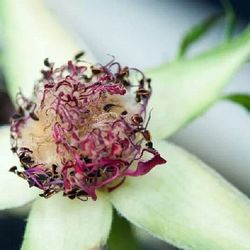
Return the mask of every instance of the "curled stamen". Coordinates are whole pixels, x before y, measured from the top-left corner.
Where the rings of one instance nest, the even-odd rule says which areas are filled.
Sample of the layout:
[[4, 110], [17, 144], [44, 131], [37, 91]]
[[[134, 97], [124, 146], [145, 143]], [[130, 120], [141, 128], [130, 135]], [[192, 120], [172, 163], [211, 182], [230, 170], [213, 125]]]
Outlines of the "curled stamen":
[[[42, 70], [42, 79], [39, 80], [34, 89], [34, 96], [30, 99], [24, 97], [20, 92], [17, 96], [17, 113], [12, 117], [11, 126], [12, 150], [19, 158], [23, 170], [19, 172], [15, 166], [9, 170], [27, 180], [29, 184], [43, 190], [42, 197], [47, 198], [61, 191], [70, 199], [77, 198], [85, 201], [88, 197], [96, 199], [96, 189], [103, 189], [109, 192], [121, 186], [127, 176], [137, 176], [146, 174], [155, 166], [166, 162], [153, 147], [151, 135], [147, 128], [151, 117], [151, 110], [148, 119], [146, 111], [147, 104], [152, 92], [150, 80], [146, 78], [140, 70], [133, 68], [123, 67], [113, 58], [107, 65], [89, 65], [80, 59], [83, 54], [79, 53], [74, 60], [58, 68], [46, 58], [44, 62], [46, 69]], [[140, 80], [133, 80], [133, 73], [138, 73], [142, 76]], [[131, 86], [136, 87], [137, 91], [131, 90]], [[146, 153], [149, 158], [145, 160]]]

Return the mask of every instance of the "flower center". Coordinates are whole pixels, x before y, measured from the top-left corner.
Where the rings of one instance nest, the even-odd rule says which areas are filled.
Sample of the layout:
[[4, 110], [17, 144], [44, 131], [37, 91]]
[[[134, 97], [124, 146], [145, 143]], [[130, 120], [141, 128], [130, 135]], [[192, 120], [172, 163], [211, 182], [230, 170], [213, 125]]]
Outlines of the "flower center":
[[[29, 185], [37, 187], [44, 191], [41, 195], [46, 198], [60, 191], [66, 196], [72, 199], [77, 198], [85, 200], [89, 197], [96, 199], [96, 189], [100, 188], [111, 191], [120, 186], [127, 176], [135, 176], [144, 175], [157, 165], [166, 162], [153, 147], [150, 134], [147, 127], [150, 117], [146, 113], [146, 109], [151, 93], [150, 79], [146, 79], [144, 75], [137, 69], [131, 69], [122, 66], [113, 60], [105, 66], [99, 65], [90, 65], [81, 61], [78, 57], [73, 61], [69, 61], [67, 65], [57, 68], [46, 59], [44, 63], [47, 68], [42, 71], [43, 76], [34, 87], [34, 93], [31, 99], [24, 97], [20, 92], [17, 96], [18, 111], [12, 116], [11, 127], [12, 149], [20, 159], [22, 171], [17, 170], [17, 166], [10, 170], [28, 181]], [[148, 161], [142, 160], [147, 153], [149, 157]]]

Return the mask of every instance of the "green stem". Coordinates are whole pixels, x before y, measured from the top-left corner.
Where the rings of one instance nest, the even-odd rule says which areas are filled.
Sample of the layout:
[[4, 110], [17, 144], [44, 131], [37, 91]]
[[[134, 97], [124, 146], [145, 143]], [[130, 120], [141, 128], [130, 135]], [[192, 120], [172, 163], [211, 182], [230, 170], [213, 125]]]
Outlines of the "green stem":
[[109, 238], [107, 245], [109, 250], [125, 249], [134, 250], [139, 250], [139, 245], [132, 230], [132, 226], [131, 225], [126, 219], [122, 217], [115, 211], [114, 212], [112, 226], [111, 232]]

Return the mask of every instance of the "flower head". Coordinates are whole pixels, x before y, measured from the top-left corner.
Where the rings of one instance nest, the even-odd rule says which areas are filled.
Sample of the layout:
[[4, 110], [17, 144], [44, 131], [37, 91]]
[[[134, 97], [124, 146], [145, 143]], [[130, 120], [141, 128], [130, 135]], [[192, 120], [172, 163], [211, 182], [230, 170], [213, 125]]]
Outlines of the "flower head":
[[[18, 112], [12, 116], [11, 127], [12, 149], [20, 159], [22, 172], [15, 167], [10, 169], [21, 177], [28, 181], [29, 185], [37, 187], [44, 192], [40, 195], [46, 198], [60, 191], [69, 198], [87, 199], [89, 197], [96, 199], [96, 189], [101, 188], [110, 191], [120, 186], [127, 176], [137, 176], [146, 174], [155, 166], [166, 162], [154, 148], [151, 139], [150, 132], [146, 129], [151, 116], [147, 114], [147, 104], [152, 92], [150, 80], [146, 78], [142, 72], [134, 68], [123, 67], [114, 60], [105, 65], [91, 65], [81, 60], [78, 54], [75, 59], [57, 69], [47, 58], [44, 62], [47, 70], [42, 70], [42, 77], [35, 86], [33, 95], [31, 99], [26, 98], [20, 92], [17, 96]], [[147, 153], [148, 160], [144, 160]]]

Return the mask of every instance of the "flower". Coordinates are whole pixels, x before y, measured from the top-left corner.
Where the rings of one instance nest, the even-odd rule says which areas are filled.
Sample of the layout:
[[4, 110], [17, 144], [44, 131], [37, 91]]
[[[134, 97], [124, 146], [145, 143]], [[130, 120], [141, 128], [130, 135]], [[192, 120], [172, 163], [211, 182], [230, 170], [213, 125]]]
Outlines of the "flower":
[[[54, 68], [54, 64], [45, 59], [44, 63], [47, 69], [42, 71], [43, 76], [34, 87], [33, 96], [30, 100], [18, 92], [17, 99], [17, 112], [12, 116], [11, 125], [12, 150], [19, 158], [23, 171], [18, 171], [16, 166], [12, 167], [10, 171], [27, 180], [30, 186], [34, 186], [44, 191], [40, 196], [47, 198], [56, 193], [63, 190], [63, 195], [71, 199], [77, 198], [97, 200], [96, 189], [103, 188], [110, 192], [120, 186], [127, 176], [138, 176], [146, 174], [157, 165], [167, 163], [154, 148], [148, 128], [150, 115], [147, 119], [147, 105], [152, 92], [151, 85], [151, 80], [146, 78], [142, 72], [137, 69], [122, 67], [114, 59], [106, 65], [90, 65], [80, 60], [81, 53], [76, 56], [74, 61], [70, 61], [59, 68]], [[149, 160], [145, 161], [145, 154], [148, 154]], [[138, 81], [133, 73], [139, 74]]]
[[[217, 249], [238, 250], [249, 249], [250, 239], [249, 200], [240, 192], [209, 167], [194, 156], [186, 151], [164, 140], [180, 128], [202, 113], [219, 98], [220, 92], [227, 82], [247, 59], [250, 52], [250, 31], [246, 30], [239, 37], [212, 50], [189, 59], [176, 60], [146, 71], [146, 75], [152, 79], [154, 86], [154, 93], [150, 98], [148, 111], [153, 109], [149, 127], [154, 139], [154, 146], [168, 162], [166, 168], [164, 165], [154, 168], [145, 175], [136, 178], [128, 177], [120, 187], [110, 192], [97, 189], [97, 201], [90, 199], [86, 202], [76, 199], [72, 200], [62, 197], [62, 191], [48, 199], [37, 196], [41, 191], [36, 188], [28, 188], [27, 182], [8, 172], [9, 165], [20, 165], [9, 149], [9, 126], [0, 127], [0, 194], [0, 209], [14, 208], [34, 200], [26, 228], [22, 250], [34, 249], [39, 250], [54, 250], [97, 249], [101, 246], [105, 245], [111, 228], [112, 214], [113, 207], [130, 222], [147, 231], [151, 234], [180, 248], [200, 250]], [[58, 66], [80, 49], [43, 6], [44, 1], [22, 0], [7, 0], [2, 2], [2, 11], [5, 15], [5, 44], [4, 63], [10, 96], [14, 97], [20, 87], [25, 94], [29, 95], [38, 71], [41, 67], [41, 60], [47, 56], [56, 60]], [[127, 230], [119, 239], [120, 249], [130, 240]]]

